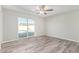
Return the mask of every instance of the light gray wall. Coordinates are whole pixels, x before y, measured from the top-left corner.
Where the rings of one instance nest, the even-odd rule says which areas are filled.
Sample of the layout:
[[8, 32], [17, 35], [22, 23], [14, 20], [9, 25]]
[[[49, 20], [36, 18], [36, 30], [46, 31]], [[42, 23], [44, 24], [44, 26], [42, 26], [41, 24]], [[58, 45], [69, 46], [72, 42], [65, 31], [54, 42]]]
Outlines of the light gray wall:
[[79, 41], [79, 10], [75, 10], [77, 11], [73, 11], [61, 14], [57, 15], [51, 16], [45, 19], [46, 20], [45, 25], [46, 23], [46, 35], [59, 38], [71, 40], [75, 41]]
[[3, 15], [2, 6], [0, 6], [0, 47], [1, 49], [1, 45], [3, 38]]
[[31, 14], [27, 14], [22, 12], [13, 11], [15, 10], [4, 9], [3, 11], [4, 11], [3, 15], [4, 13], [4, 38], [3, 43], [6, 42], [17, 40], [19, 40], [17, 37], [17, 32], [18, 26], [17, 21], [17, 17], [21, 16], [22, 17], [27, 17], [32, 18], [35, 22], [35, 36], [45, 35], [44, 34], [44, 20], [42, 18], [35, 16]]
[[3, 30], [4, 28], [3, 40], [4, 38], [3, 43], [6, 42], [17, 40], [19, 40], [17, 37], [17, 28], [18, 30], [17, 23], [17, 17], [20, 16], [32, 18], [34, 21], [35, 19], [35, 29], [36, 33], [35, 31], [35, 36], [45, 35], [45, 34], [49, 36], [56, 37], [64, 39], [72, 40], [77, 41], [79, 41], [79, 22], [78, 24], [79, 20], [79, 11], [78, 10], [76, 11], [69, 12], [61, 14], [48, 17], [44, 19], [31, 14], [20, 12], [12, 10], [7, 9], [3, 9], [4, 21], [3, 19], [4, 23], [4, 24], [3, 28], [4, 26]]

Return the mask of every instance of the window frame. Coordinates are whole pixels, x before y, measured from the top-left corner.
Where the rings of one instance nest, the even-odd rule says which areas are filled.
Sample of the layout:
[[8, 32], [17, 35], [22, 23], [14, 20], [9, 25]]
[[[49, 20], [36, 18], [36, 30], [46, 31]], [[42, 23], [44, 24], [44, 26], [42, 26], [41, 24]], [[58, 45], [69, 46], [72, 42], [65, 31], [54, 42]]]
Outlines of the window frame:
[[[36, 36], [35, 35], [35, 22], [32, 18], [19, 16], [18, 15], [17, 20], [17, 24], [18, 26], [18, 17], [23, 18], [27, 19], [27, 37], [19, 37], [18, 28], [17, 31], [17, 37], [20, 38], [28, 38]], [[33, 26], [34, 24], [34, 34], [32, 36], [28, 36], [28, 19], [32, 19], [34, 22]]]

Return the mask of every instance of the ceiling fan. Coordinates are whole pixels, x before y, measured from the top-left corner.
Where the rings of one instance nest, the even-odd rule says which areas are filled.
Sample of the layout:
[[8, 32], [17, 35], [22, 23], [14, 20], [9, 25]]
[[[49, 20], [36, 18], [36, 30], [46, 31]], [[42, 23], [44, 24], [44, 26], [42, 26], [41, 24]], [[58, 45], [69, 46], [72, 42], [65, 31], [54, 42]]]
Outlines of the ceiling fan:
[[38, 14], [48, 15], [47, 14], [47, 12], [52, 11], [53, 11], [53, 9], [49, 9], [46, 5], [41, 5], [37, 7], [39, 8], [38, 9], [39, 13]]

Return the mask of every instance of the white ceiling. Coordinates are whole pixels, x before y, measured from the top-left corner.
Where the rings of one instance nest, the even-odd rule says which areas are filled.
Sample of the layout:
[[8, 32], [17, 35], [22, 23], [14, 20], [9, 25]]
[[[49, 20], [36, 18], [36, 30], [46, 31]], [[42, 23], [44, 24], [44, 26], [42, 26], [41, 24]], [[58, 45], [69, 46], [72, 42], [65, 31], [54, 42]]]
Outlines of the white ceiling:
[[54, 9], [55, 10], [47, 13], [49, 14], [45, 15], [41, 15], [37, 14], [38, 12], [39, 11], [36, 11], [36, 7], [37, 9], [38, 5], [18, 5], [15, 7], [22, 9], [23, 9], [32, 13], [33, 13], [42, 17], [46, 17], [52, 15], [63, 13], [75, 10], [79, 10], [79, 5], [47, 5], [49, 9], [50, 8]]

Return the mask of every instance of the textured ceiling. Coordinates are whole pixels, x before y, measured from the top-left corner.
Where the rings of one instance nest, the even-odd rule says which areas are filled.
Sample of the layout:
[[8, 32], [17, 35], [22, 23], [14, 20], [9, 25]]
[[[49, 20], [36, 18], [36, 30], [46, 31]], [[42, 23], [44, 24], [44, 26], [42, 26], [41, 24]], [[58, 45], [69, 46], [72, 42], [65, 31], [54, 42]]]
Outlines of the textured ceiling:
[[[39, 12], [37, 11], [36, 10], [38, 6], [39, 5], [16, 5], [18, 6], [14, 6], [14, 7], [28, 11], [34, 14], [38, 15], [42, 17], [45, 17], [57, 14], [63, 13], [75, 10], [79, 10], [79, 6], [77, 5], [47, 5], [49, 9], [50, 8], [54, 9], [54, 11], [48, 12], [47, 13], [49, 14], [45, 15], [41, 15], [37, 14]], [[5, 7], [6, 7], [6, 6], [5, 5]], [[10, 7], [9, 6], [9, 8], [10, 8]]]

